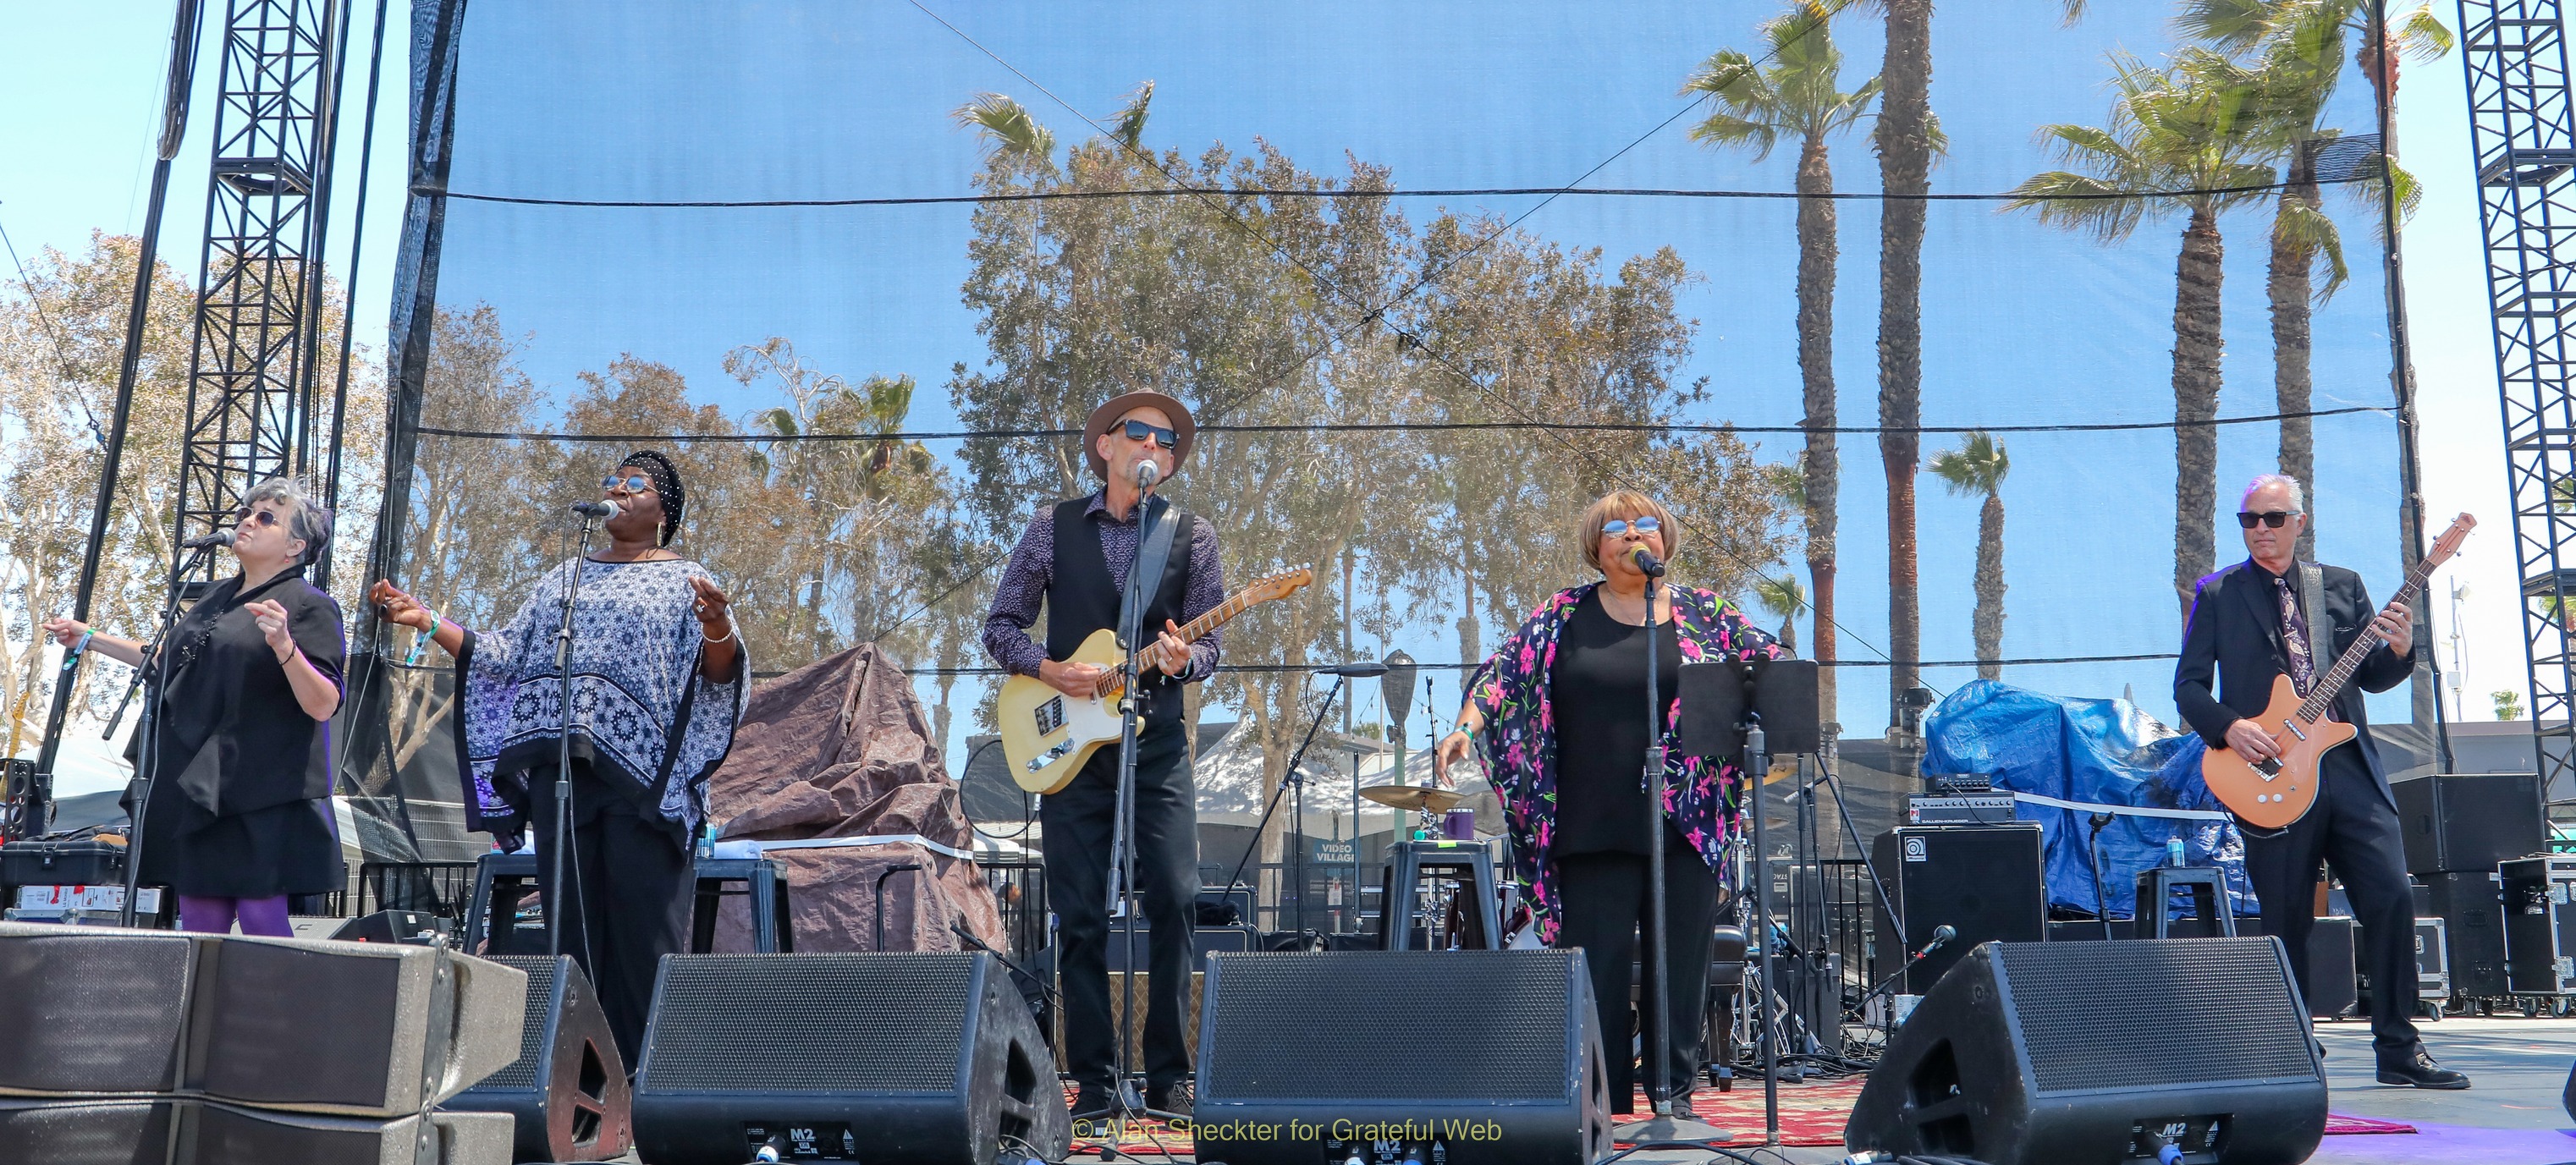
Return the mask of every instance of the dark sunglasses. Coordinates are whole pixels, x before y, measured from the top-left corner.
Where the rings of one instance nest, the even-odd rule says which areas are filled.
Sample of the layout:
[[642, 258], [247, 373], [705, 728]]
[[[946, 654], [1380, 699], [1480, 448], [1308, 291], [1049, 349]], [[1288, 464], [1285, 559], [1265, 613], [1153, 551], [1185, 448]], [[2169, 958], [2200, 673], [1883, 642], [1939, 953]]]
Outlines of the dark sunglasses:
[[274, 512], [244, 508], [237, 511], [234, 516], [237, 525], [254, 522], [263, 527], [275, 527], [279, 522]]
[[620, 475], [612, 473], [602, 479], [602, 490], [613, 490], [623, 486], [630, 494], [639, 494], [653, 491], [650, 479], [642, 474]]
[[2258, 522], [2272, 529], [2281, 529], [2295, 513], [2275, 510], [2260, 513], [2240, 512], [2235, 515], [2242, 529], [2254, 529]]
[[1146, 422], [1131, 419], [1124, 422], [1124, 432], [1128, 439], [1138, 441], [1152, 440], [1161, 447], [1167, 449], [1176, 448], [1177, 435], [1174, 429], [1153, 426]]

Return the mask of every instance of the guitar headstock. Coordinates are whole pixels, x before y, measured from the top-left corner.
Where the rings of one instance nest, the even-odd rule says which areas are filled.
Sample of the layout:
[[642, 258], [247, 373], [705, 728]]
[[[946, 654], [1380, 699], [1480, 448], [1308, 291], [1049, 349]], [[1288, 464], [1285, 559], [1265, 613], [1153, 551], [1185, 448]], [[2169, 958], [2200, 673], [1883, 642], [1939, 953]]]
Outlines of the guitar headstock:
[[1311, 584], [1313, 576], [1311, 568], [1299, 567], [1292, 570], [1259, 580], [1240, 593], [1248, 605], [1271, 602], [1285, 597]]
[[2452, 557], [2476, 525], [2476, 518], [2463, 511], [2435, 542], [2423, 559], [2424, 566], [2428, 568], [2439, 565]]

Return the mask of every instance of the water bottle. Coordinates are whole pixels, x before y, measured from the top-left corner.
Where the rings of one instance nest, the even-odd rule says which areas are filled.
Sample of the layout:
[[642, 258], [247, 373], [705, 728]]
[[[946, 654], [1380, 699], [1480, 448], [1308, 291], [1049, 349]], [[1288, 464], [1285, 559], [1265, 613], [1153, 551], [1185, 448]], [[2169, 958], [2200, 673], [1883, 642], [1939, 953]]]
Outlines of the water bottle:
[[2167, 866], [2180, 867], [2187, 865], [2185, 844], [2182, 838], [2175, 836], [2169, 838], [2166, 845]]
[[701, 838], [694, 854], [698, 859], [711, 859], [719, 829], [718, 825], [711, 821], [702, 825]]

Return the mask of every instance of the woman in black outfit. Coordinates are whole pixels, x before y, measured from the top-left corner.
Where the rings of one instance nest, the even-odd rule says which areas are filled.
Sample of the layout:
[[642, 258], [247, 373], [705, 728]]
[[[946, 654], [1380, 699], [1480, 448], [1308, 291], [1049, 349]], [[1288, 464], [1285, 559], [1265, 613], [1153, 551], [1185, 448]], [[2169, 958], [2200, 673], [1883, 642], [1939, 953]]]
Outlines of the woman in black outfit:
[[[45, 631], [68, 649], [94, 651], [145, 670], [157, 739], [152, 782], [141, 814], [139, 883], [169, 886], [177, 896], [183, 930], [228, 934], [237, 921], [243, 934], [289, 937], [288, 896], [340, 889], [344, 868], [332, 821], [330, 720], [339, 706], [344, 649], [342, 618], [333, 598], [304, 579], [304, 570], [331, 537], [332, 516], [289, 478], [273, 478], [251, 489], [237, 514], [232, 547], [242, 571], [219, 583], [178, 619], [169, 636], [170, 661], [165, 691], [158, 661], [146, 661], [140, 642], [101, 633], [66, 617], [47, 621]], [[138, 733], [128, 759], [139, 759], [143, 737]]]
[[[1774, 640], [1711, 590], [1678, 585], [1658, 587], [1651, 621], [1645, 597], [1648, 580], [1632, 556], [1639, 547], [1665, 559], [1680, 540], [1672, 514], [1643, 494], [1619, 490], [1590, 505], [1577, 525], [1584, 561], [1604, 578], [1552, 596], [1496, 651], [1434, 759], [1443, 771], [1481, 743], [1511, 831], [1514, 860], [1539, 937], [1554, 947], [1584, 949], [1609, 1062], [1613, 1111], [1631, 1112], [1633, 1067], [1629, 991], [1641, 927], [1659, 926], [1649, 910], [1646, 635], [1655, 634], [1666, 801], [1662, 836], [1668, 916], [1667, 965], [1672, 984], [1670, 1026], [1663, 1036], [1665, 1080], [1679, 1114], [1689, 1114], [1688, 1092], [1696, 1078], [1710, 947], [1746, 787], [1738, 768], [1680, 754], [1676, 732], [1679, 669], [1685, 662], [1782, 655]], [[1646, 968], [1645, 992], [1655, 990], [1655, 968]]]

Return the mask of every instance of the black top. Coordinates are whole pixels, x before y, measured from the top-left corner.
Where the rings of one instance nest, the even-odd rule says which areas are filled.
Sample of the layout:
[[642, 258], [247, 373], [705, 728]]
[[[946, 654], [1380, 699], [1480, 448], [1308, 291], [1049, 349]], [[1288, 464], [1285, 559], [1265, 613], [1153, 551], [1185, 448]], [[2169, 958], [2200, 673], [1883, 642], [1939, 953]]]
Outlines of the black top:
[[[2270, 699], [2274, 678], [2290, 672], [2274, 575], [2248, 559], [2198, 580], [2175, 676], [2174, 698], [2183, 719], [2213, 747], [2223, 747], [2227, 729], [2236, 719], [2261, 712]], [[2364, 708], [2364, 693], [2386, 691], [2407, 681], [2416, 663], [2383, 645], [2370, 652], [2335, 701], [2335, 710], [2357, 730], [2359, 749], [2383, 795], [2393, 800]], [[2305, 619], [2325, 622], [2333, 655], [2312, 662], [2320, 679], [2363, 634], [2376, 611], [2357, 573], [2328, 564], [2322, 567], [2325, 612], [2302, 612]], [[2300, 595], [2294, 578], [2291, 593]]]
[[[1066, 500], [1054, 508], [1052, 581], [1047, 594], [1047, 655], [1054, 660], [1068, 659], [1086, 638], [1104, 628], [1115, 630], [1123, 599], [1094, 524], [1088, 520], [1090, 497]], [[1191, 524], [1198, 519], [1181, 511], [1161, 581], [1148, 599], [1142, 622], [1146, 643], [1162, 632], [1166, 622], [1182, 622], [1190, 565]], [[1177, 723], [1185, 706], [1178, 696], [1179, 681], [1155, 672], [1141, 682], [1145, 699], [1142, 719], [1149, 724]], [[1137, 534], [1140, 558], [1146, 528], [1140, 515]]]
[[245, 592], [240, 575], [221, 581], [181, 617], [170, 635], [173, 651], [167, 696], [160, 705], [158, 779], [184, 792], [187, 800], [211, 817], [230, 817], [293, 802], [329, 797], [332, 785], [328, 723], [314, 720], [300, 705], [279, 661], [245, 605], [271, 599], [288, 610], [290, 633], [307, 660], [327, 681], [339, 686], [345, 651], [341, 614], [332, 597], [308, 583], [297, 566]]
[[[1646, 720], [1645, 628], [1619, 623], [1604, 610], [1597, 588], [1581, 600], [1562, 633], [1549, 674], [1550, 700], [1557, 736], [1557, 800], [1552, 856], [1605, 852], [1646, 854], [1648, 800], [1642, 785], [1648, 739]], [[1676, 626], [1668, 619], [1655, 627], [1659, 698], [1668, 704], [1677, 694], [1681, 657]]]

